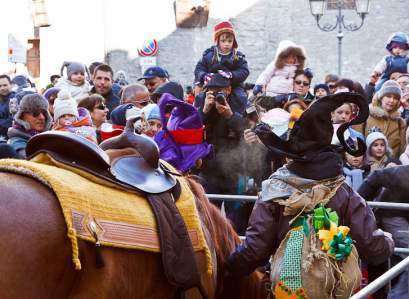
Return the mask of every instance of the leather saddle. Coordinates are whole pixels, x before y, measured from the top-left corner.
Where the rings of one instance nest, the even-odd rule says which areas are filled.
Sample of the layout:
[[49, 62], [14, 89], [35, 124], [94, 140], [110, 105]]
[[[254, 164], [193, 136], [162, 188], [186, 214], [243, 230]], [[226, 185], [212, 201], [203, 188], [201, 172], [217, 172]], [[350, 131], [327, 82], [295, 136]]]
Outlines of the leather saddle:
[[[34, 136], [29, 141], [26, 148], [27, 157], [31, 159], [39, 153], [46, 153], [59, 162], [92, 174], [97, 177], [133, 191], [141, 192], [145, 194], [154, 214], [157, 223], [164, 271], [168, 281], [182, 291], [195, 287], [199, 288], [203, 298], [208, 298], [202, 286], [199, 272], [196, 263], [195, 254], [183, 219], [175, 204], [175, 199], [179, 197], [181, 190], [180, 184], [171, 174], [170, 170], [159, 161], [159, 149], [154, 141], [135, 132], [134, 124], [140, 117], [136, 117], [128, 120], [124, 131], [121, 135], [105, 140], [99, 146], [82, 137], [69, 132], [57, 131], [44, 132]], [[112, 150], [127, 149], [132, 148], [134, 153], [114, 158], [112, 162], [105, 151]]]
[[[31, 138], [28, 143], [26, 149], [27, 157], [30, 159], [40, 153], [46, 153], [59, 162], [89, 173], [99, 178], [124, 188], [142, 193], [156, 194], [171, 190], [177, 184], [177, 180], [170, 174], [171, 172], [166, 166], [159, 161], [159, 150], [155, 142], [148, 138], [135, 133], [133, 127], [133, 122], [129, 122], [129, 128], [126, 127], [124, 133], [119, 136], [114, 137], [105, 141], [99, 146], [84, 138], [73, 133], [61, 131], [50, 131], [41, 133]], [[121, 149], [127, 147], [131, 147], [137, 150], [141, 156], [133, 155], [120, 157], [111, 161], [109, 156], [103, 151], [109, 149]]]

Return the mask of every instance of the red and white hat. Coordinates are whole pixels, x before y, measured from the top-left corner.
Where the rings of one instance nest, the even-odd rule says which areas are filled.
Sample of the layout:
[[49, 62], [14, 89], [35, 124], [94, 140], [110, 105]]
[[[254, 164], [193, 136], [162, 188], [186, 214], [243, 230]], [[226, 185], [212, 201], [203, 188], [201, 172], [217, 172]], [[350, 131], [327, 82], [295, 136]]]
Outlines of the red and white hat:
[[231, 33], [234, 37], [233, 48], [237, 48], [238, 46], [236, 38], [236, 35], [232, 24], [228, 21], [224, 21], [219, 23], [214, 26], [214, 31], [213, 38], [214, 36], [214, 41], [217, 45], [220, 35], [224, 33]]

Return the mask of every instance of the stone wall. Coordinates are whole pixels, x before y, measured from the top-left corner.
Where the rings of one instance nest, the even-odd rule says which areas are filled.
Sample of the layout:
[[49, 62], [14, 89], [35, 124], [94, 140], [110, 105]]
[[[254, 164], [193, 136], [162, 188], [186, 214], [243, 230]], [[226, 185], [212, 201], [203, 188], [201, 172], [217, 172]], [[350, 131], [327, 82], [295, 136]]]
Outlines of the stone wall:
[[[239, 49], [246, 54], [251, 73], [247, 82], [254, 82], [259, 74], [274, 56], [275, 50], [280, 40], [288, 39], [305, 46], [308, 58], [307, 66], [311, 68], [315, 74], [314, 83], [321, 82], [326, 73], [337, 73], [338, 56], [337, 52], [338, 42], [335, 31], [329, 33], [320, 31], [315, 24], [315, 20], [310, 13], [308, 0], [260, 0], [245, 11], [231, 18], [238, 35]], [[391, 33], [398, 31], [409, 32], [409, 0], [372, 0], [369, 14], [364, 25], [358, 32], [345, 32], [342, 45], [343, 76], [363, 82], [366, 82], [373, 67], [387, 53], [384, 47], [387, 39]], [[192, 83], [194, 67], [204, 49], [210, 46], [212, 42], [212, 27], [221, 20], [210, 18], [207, 27], [202, 29], [177, 29], [169, 35], [159, 41], [158, 65], [167, 69], [171, 75], [172, 79], [180, 82], [185, 85]], [[141, 75], [137, 57], [130, 61], [126, 52], [119, 50], [108, 52], [108, 61], [116, 70], [123, 69], [129, 73], [132, 82]], [[345, 18], [346, 23], [353, 21], [359, 23], [360, 19], [354, 11], [347, 11]], [[323, 23], [330, 23], [335, 21], [335, 12], [331, 11], [322, 19]]]

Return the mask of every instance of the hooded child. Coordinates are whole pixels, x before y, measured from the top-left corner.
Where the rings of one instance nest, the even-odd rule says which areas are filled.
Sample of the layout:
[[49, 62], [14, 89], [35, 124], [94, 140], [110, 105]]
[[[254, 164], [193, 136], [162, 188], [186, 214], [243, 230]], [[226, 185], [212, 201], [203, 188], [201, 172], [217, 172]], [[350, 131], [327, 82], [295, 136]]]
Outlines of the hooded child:
[[409, 45], [409, 38], [405, 33], [401, 32], [394, 32], [389, 38], [385, 49], [389, 52], [389, 55], [385, 56], [378, 62], [373, 71], [371, 75], [371, 82], [376, 82], [380, 77], [380, 81], [376, 84], [375, 91], [377, 91], [382, 87], [383, 83], [390, 79], [391, 74], [396, 72], [401, 73], [409, 73], [409, 59], [408, 55]]
[[287, 40], [284, 40], [280, 42], [276, 52], [275, 58], [265, 69], [259, 76], [255, 83], [255, 86], [253, 90], [254, 95], [264, 92], [268, 96], [284, 95], [293, 92], [293, 86], [295, 74], [297, 70], [303, 70], [306, 58], [306, 54], [305, 50], [302, 46], [298, 45], [291, 41]]
[[88, 96], [90, 91], [91, 87], [90, 83], [86, 79], [86, 73], [90, 78], [87, 67], [83, 64], [78, 62], [64, 62], [61, 68], [61, 76], [63, 76], [64, 68], [66, 69], [67, 76], [59, 79], [58, 83], [54, 86], [62, 90], [67, 90], [74, 99], [78, 102], [82, 99]]

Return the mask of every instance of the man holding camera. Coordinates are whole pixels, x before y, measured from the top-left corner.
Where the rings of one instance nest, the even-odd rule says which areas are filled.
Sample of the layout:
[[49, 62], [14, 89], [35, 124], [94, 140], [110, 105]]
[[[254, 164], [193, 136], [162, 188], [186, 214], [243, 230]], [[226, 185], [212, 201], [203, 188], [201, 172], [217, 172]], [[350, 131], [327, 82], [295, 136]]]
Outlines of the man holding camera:
[[204, 161], [200, 176], [204, 179], [203, 184], [207, 193], [230, 194], [238, 194], [238, 177], [243, 171], [243, 165], [244, 157], [240, 143], [241, 137], [245, 128], [245, 121], [242, 116], [243, 111], [235, 111], [233, 107], [237, 107], [240, 105], [234, 105], [231, 95], [231, 84], [230, 80], [220, 74], [216, 73], [208, 80], [204, 86], [204, 91], [195, 98], [195, 105], [201, 114], [205, 127], [207, 143], [208, 142], [214, 145], [215, 153], [215, 157], [210, 160]]

